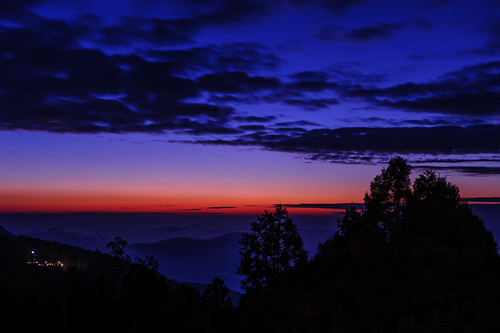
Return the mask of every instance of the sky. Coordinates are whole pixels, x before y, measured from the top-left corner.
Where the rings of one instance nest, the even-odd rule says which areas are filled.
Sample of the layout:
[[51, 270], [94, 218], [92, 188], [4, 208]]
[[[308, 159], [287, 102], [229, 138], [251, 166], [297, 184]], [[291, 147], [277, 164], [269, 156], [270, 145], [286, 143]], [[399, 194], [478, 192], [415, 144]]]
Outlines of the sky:
[[340, 203], [361, 202], [371, 180], [392, 157], [402, 155], [414, 168], [414, 176], [430, 167], [460, 187], [462, 196], [500, 203], [500, 4], [499, 0], [429, 0], [407, 1], [381, 0], [275, 0], [180, 0], [90, 0], [70, 1], [48, 0], [1, 1], [0, 13], [0, 213], [37, 212], [148, 212], [222, 214], [256, 214], [276, 203], [284, 203], [293, 214], [317, 214], [341, 211]]

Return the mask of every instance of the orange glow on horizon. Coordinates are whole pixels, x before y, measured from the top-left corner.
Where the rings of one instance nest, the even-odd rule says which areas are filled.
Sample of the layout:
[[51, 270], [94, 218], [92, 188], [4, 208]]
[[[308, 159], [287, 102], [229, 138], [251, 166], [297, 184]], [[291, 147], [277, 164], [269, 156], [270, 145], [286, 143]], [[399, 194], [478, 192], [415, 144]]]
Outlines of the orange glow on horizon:
[[[141, 213], [205, 213], [232, 214], [260, 214], [265, 210], [272, 210], [274, 204], [280, 203], [285, 204], [314, 203], [333, 203], [335, 201], [313, 200], [308, 196], [304, 196], [303, 200], [293, 195], [284, 198], [280, 201], [271, 195], [261, 197], [236, 195], [230, 196], [192, 196], [152, 195], [101, 193], [64, 192], [54, 191], [19, 191], [0, 191], [0, 213], [50, 213], [85, 212]], [[339, 209], [288, 207], [290, 214], [328, 214], [345, 210]], [[354, 202], [360, 202], [352, 200], [341, 200], [337, 203]]]
[[[257, 180], [246, 178], [237, 183], [230, 181], [214, 180], [197, 183], [187, 183], [157, 184], [142, 182], [124, 182], [117, 184], [84, 179], [74, 183], [55, 183], [50, 186], [43, 184], [4, 183], [4, 188], [0, 190], [0, 213], [39, 213], [92, 212], [136, 213], [223, 214], [248, 214], [257, 215], [273, 208], [273, 204], [310, 204], [309, 208], [299, 207], [288, 207], [289, 214], [331, 214], [345, 211], [342, 209], [314, 208], [314, 204], [351, 203], [363, 203], [363, 195], [367, 189], [360, 182], [356, 182], [350, 187], [341, 182], [323, 182], [322, 186], [315, 183], [308, 184], [302, 179], [297, 183], [290, 181], [282, 181], [283, 186], [279, 186], [281, 182]], [[488, 178], [462, 178], [454, 179], [450, 177], [450, 181], [460, 187], [462, 197], [478, 197], [497, 196], [497, 184]]]

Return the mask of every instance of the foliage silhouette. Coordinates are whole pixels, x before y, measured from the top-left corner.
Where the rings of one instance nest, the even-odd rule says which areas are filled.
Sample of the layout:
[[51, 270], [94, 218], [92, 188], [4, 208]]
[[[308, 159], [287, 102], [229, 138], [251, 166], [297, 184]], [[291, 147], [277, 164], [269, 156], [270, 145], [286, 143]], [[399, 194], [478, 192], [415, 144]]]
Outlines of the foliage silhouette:
[[364, 195], [364, 202], [366, 209], [364, 213], [367, 217], [366, 222], [369, 222], [380, 228], [385, 232], [388, 238], [393, 229], [398, 227], [401, 221], [402, 210], [411, 194], [411, 182], [410, 178], [411, 168], [401, 156], [390, 160], [387, 168], [383, 168], [381, 174], [377, 175], [370, 184], [370, 191]]
[[242, 331], [306, 332], [500, 332], [500, 260], [495, 239], [466, 203], [461, 201], [458, 187], [431, 171], [426, 171], [412, 183], [410, 179], [411, 168], [403, 158], [397, 157], [371, 182], [369, 190], [365, 195], [365, 208], [360, 211], [353, 206], [347, 207], [345, 216], [339, 221], [337, 231], [318, 246], [318, 252], [307, 264], [292, 267], [284, 283], [272, 284], [263, 296], [248, 288], [240, 306], [240, 322]]
[[159, 266], [159, 264], [158, 260], [155, 259], [154, 256], [148, 255], [146, 255], [144, 260], [143, 258], [137, 257], [135, 259], [137, 263], [143, 265], [156, 272], [158, 272]]
[[[491, 233], [486, 230], [483, 223], [460, 198], [458, 187], [431, 171], [426, 171], [412, 183], [409, 179], [410, 168], [401, 157], [389, 161], [389, 166], [371, 182], [370, 192], [365, 195], [365, 209], [359, 212], [353, 207], [348, 208], [343, 219], [338, 222], [338, 231], [319, 246], [317, 255], [311, 260], [303, 287], [312, 295], [311, 306], [315, 308], [312, 318], [319, 330], [342, 332], [488, 332], [499, 331], [500, 325], [497, 314], [499, 310], [500, 263], [496, 243]], [[312, 285], [318, 286], [315, 290], [310, 289]]]
[[258, 291], [263, 291], [267, 288], [272, 288], [282, 282], [285, 274], [298, 264], [303, 263], [307, 260], [307, 254], [303, 247], [303, 241], [297, 230], [296, 226], [288, 216], [288, 212], [281, 204], [277, 204], [274, 211], [265, 211], [264, 214], [259, 216], [256, 221], [251, 223], [251, 232], [244, 233], [240, 241], [241, 249], [240, 253], [242, 257], [238, 268], [237, 273], [246, 277], [242, 281], [242, 287], [245, 289], [254, 289]]
[[120, 237], [115, 237], [113, 241], [109, 242], [106, 246], [106, 249], [108, 249], [110, 254], [113, 256], [130, 261], [130, 258], [126, 255], [125, 254], [125, 248], [128, 244], [128, 242]]
[[202, 301], [206, 304], [208, 304], [214, 307], [232, 307], [232, 303], [231, 298], [227, 298], [229, 292], [229, 288], [224, 285], [224, 281], [221, 278], [217, 277], [212, 280], [210, 284], [208, 284], [202, 296]]

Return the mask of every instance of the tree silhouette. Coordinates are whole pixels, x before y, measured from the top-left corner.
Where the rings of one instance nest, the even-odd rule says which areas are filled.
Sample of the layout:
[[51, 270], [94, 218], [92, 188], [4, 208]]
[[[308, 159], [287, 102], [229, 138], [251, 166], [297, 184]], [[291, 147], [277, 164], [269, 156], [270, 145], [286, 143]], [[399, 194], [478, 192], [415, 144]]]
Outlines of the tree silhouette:
[[417, 177], [412, 185], [409, 177], [411, 168], [404, 159], [398, 157], [390, 161], [388, 166], [371, 182], [369, 191], [365, 196], [365, 209], [358, 211], [353, 207], [348, 208], [344, 217], [338, 224], [338, 231], [320, 246], [309, 267], [311, 274], [306, 280], [312, 302], [308, 305], [316, 310], [311, 312], [318, 331], [358, 332], [500, 332], [500, 322], [497, 315], [500, 308], [500, 261], [495, 240], [480, 218], [474, 214], [468, 205], [461, 201], [458, 187], [431, 171], [427, 171]]
[[154, 256], [148, 255], [146, 255], [144, 260], [143, 258], [137, 257], [134, 259], [138, 262], [137, 263], [149, 268], [154, 271], [157, 272], [158, 272], [159, 267], [159, 263], [157, 259], [154, 258]]
[[208, 305], [216, 308], [220, 307], [231, 306], [232, 302], [230, 298], [227, 298], [229, 292], [229, 288], [224, 285], [224, 281], [219, 277], [215, 277], [210, 284], [208, 284], [204, 292], [203, 291], [202, 299], [204, 303]]
[[403, 158], [399, 156], [390, 160], [387, 168], [383, 168], [381, 174], [377, 175], [371, 183], [369, 193], [365, 193], [364, 200], [366, 211], [363, 213], [368, 216], [367, 222], [380, 226], [388, 235], [400, 224], [402, 211], [411, 193], [411, 181], [410, 179], [411, 167]]
[[109, 242], [106, 246], [106, 249], [108, 249], [111, 255], [117, 257], [121, 259], [126, 259], [124, 260], [130, 261], [130, 258], [126, 255], [125, 254], [125, 248], [128, 244], [128, 242], [120, 237], [115, 237], [113, 241]]
[[259, 216], [256, 221], [251, 223], [251, 232], [244, 233], [239, 243], [242, 247], [240, 253], [242, 257], [236, 273], [246, 276], [242, 281], [242, 287], [245, 289], [253, 289], [261, 291], [268, 287], [277, 285], [283, 279], [283, 274], [296, 265], [307, 260], [307, 254], [303, 247], [303, 241], [297, 230], [296, 226], [288, 216], [288, 212], [281, 204], [277, 204], [274, 211], [265, 211], [264, 214]]

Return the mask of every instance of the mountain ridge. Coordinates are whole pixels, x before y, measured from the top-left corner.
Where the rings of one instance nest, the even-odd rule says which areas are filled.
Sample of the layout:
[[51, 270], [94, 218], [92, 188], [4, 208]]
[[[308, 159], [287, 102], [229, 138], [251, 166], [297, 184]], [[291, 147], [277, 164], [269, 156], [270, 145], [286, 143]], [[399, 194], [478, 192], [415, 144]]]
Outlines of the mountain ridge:
[[139, 256], [151, 255], [158, 260], [160, 265], [159, 272], [165, 276], [172, 278], [179, 281], [187, 281], [197, 283], [207, 284], [214, 278], [218, 276], [223, 279], [228, 287], [236, 291], [240, 289], [240, 276], [236, 274], [236, 269], [239, 264], [240, 256], [239, 254], [240, 246], [238, 242], [241, 238], [242, 232], [232, 232], [209, 239], [196, 239], [188, 237], [176, 237], [150, 243], [134, 243], [126, 248], [132, 255]]

